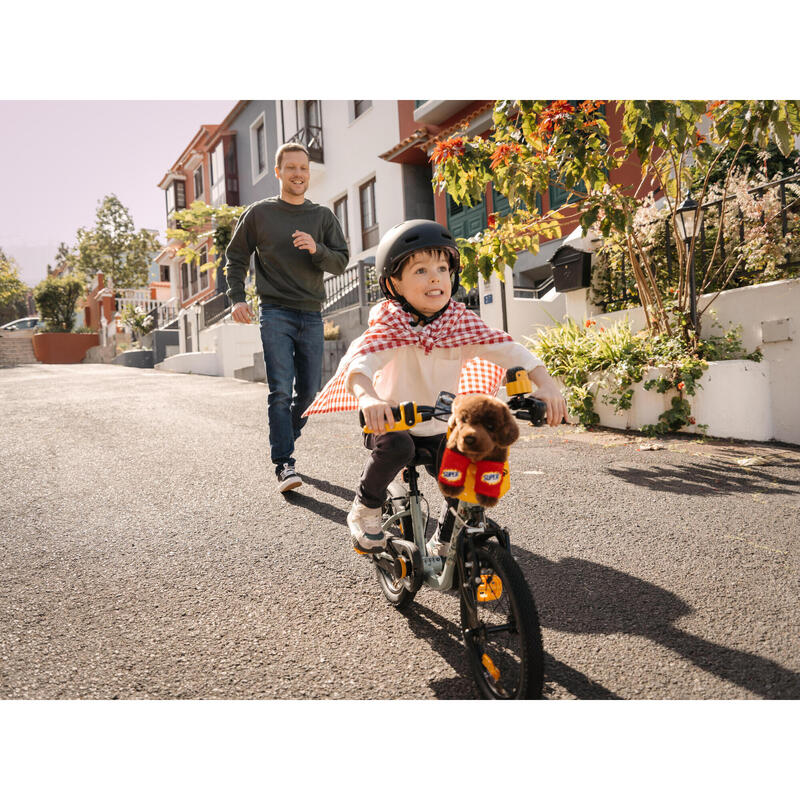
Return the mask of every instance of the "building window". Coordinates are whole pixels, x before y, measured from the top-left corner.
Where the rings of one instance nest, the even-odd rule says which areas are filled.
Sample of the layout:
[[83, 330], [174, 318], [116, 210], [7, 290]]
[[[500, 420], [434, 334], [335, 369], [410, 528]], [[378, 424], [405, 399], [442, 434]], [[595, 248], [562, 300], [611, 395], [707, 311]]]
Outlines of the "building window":
[[210, 161], [211, 175], [211, 204], [215, 206], [221, 206], [225, 201], [225, 179], [224, 158], [223, 145], [221, 141], [212, 152]]
[[372, 100], [354, 100], [354, 117], [357, 118], [370, 108], [372, 107]]
[[201, 164], [193, 174], [194, 182], [194, 196], [195, 200], [202, 200], [203, 198], [204, 185], [203, 178], [203, 168]]
[[347, 209], [347, 195], [335, 201], [333, 208], [335, 215], [339, 221], [345, 240], [349, 243], [349, 235]]
[[268, 169], [267, 139], [266, 134], [265, 114], [262, 112], [259, 116], [250, 126], [250, 144], [251, 160], [252, 182], [254, 184], [264, 176]]
[[362, 246], [364, 250], [377, 244], [379, 240], [378, 227], [375, 203], [375, 179], [373, 178], [359, 188], [360, 206], [361, 212]]
[[168, 265], [160, 265], [160, 280], [163, 282], [170, 282], [170, 270]]
[[186, 208], [185, 193], [185, 187], [182, 181], [174, 180], [165, 191], [167, 211], [167, 219], [168, 227], [176, 227], [170, 219], [174, 212], [182, 210]]
[[199, 252], [200, 252], [197, 268], [199, 272], [199, 287], [201, 291], [209, 287], [209, 271], [202, 269], [208, 260], [208, 250], [205, 245]]

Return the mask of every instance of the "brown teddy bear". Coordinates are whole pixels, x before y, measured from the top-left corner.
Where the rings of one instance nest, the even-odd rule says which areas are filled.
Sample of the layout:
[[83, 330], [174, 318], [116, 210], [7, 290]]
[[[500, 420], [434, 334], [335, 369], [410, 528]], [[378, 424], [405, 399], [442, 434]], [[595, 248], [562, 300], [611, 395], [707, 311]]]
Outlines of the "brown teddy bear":
[[518, 439], [519, 429], [516, 421], [506, 404], [490, 396], [481, 394], [458, 395], [453, 402], [445, 450], [438, 478], [440, 489], [446, 496], [457, 497], [463, 495], [463, 499], [488, 507], [495, 506], [507, 487], [508, 469], [507, 465], [508, 447]]

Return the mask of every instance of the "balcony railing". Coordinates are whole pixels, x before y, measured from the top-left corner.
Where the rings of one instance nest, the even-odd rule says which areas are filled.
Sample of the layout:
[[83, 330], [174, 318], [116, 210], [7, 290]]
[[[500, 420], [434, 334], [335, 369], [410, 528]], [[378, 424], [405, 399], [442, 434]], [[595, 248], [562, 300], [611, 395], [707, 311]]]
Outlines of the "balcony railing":
[[289, 138], [288, 142], [297, 142], [302, 144], [308, 149], [310, 160], [320, 163], [324, 163], [323, 150], [322, 128], [318, 126], [306, 126]]

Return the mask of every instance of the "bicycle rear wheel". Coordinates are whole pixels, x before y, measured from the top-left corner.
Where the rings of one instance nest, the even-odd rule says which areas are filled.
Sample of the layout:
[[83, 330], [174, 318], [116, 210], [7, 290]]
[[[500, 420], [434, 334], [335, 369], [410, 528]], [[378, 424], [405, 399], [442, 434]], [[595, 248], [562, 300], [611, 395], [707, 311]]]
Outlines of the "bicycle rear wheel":
[[[544, 667], [544, 655], [538, 614], [529, 588], [522, 572], [510, 552], [495, 543], [475, 547], [476, 563], [470, 571], [470, 587], [461, 591], [461, 621], [463, 630], [470, 629], [468, 609], [463, 592], [470, 591], [470, 604], [477, 606], [478, 624], [465, 639], [474, 678], [482, 695], [489, 699], [540, 699], [543, 687]], [[480, 585], [476, 584], [475, 578], [480, 578]]]

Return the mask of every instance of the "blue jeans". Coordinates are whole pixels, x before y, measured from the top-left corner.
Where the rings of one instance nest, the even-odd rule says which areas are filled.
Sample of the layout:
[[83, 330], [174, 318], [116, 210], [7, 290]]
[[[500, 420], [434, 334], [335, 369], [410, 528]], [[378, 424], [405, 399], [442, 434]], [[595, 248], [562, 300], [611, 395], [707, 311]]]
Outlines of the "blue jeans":
[[269, 393], [267, 404], [271, 461], [278, 467], [284, 464], [294, 465], [294, 444], [307, 420], [301, 416], [312, 403], [320, 387], [324, 344], [321, 312], [301, 311], [281, 306], [262, 303], [260, 307], [260, 328]]

